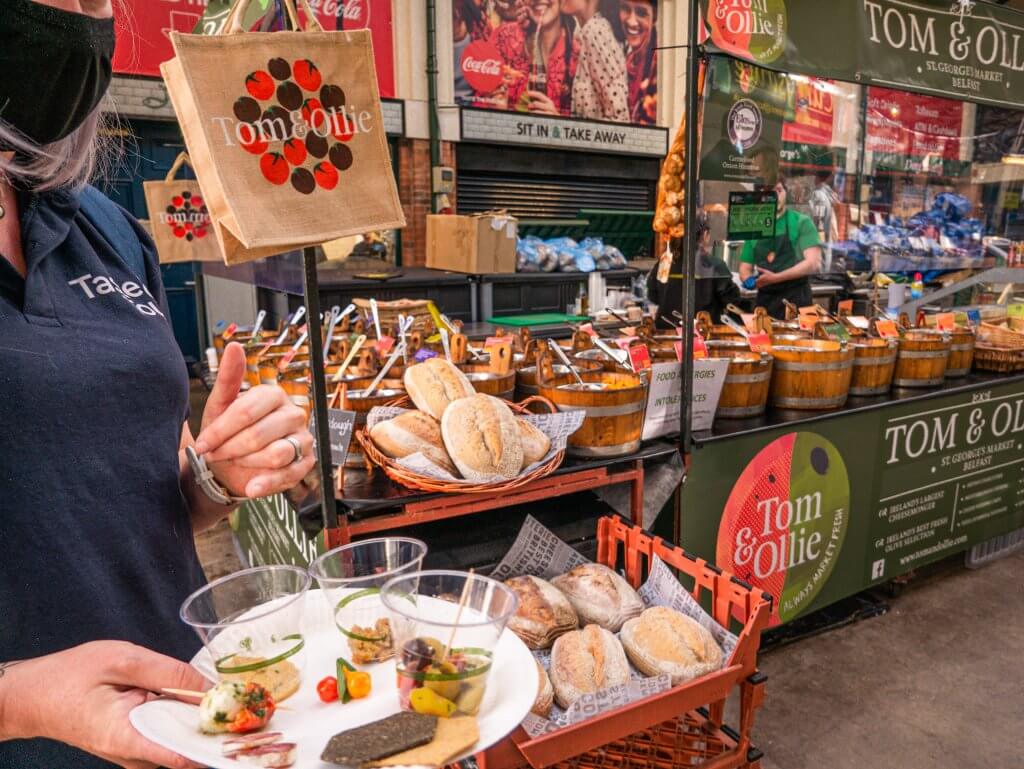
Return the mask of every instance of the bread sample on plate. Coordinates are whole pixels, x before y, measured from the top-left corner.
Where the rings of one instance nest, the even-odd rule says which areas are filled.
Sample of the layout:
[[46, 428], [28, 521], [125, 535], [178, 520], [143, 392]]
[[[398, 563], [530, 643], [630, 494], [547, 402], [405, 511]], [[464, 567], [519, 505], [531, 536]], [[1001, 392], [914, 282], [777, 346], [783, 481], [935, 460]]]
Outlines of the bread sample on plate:
[[539, 662], [535, 660], [539, 677], [537, 694], [531, 710], [534, 714], [545, 718], [549, 717], [554, 701], [554, 692], [550, 678], [547, 672]]
[[556, 588], [545, 580], [532, 576], [520, 576], [506, 580], [505, 584], [515, 593], [519, 600], [516, 614], [508, 620], [508, 628], [514, 633], [531, 649], [537, 650], [549, 648], [557, 637], [578, 627], [578, 621], [576, 613], [568, 599]]
[[556, 701], [562, 708], [567, 708], [584, 694], [591, 694], [603, 689], [627, 683], [630, 677], [630, 668], [622, 645], [612, 633], [596, 625], [588, 625], [581, 630], [572, 631], [559, 637], [553, 646], [549, 673]]
[[403, 381], [407, 393], [417, 408], [436, 419], [440, 420], [449, 404], [459, 399], [473, 395], [475, 391], [466, 375], [447, 359], [435, 357], [418, 364], [412, 365], [405, 370]]
[[445, 447], [439, 422], [429, 415], [418, 410], [409, 410], [392, 419], [375, 424], [370, 431], [370, 438], [380, 451], [391, 458], [400, 459], [420, 452], [432, 462], [453, 474], [458, 473]]
[[524, 467], [528, 466], [543, 459], [551, 448], [551, 442], [546, 434], [530, 422], [521, 417], [517, 417], [520, 439], [522, 444], [524, 457], [523, 463]]
[[629, 658], [637, 669], [649, 676], [668, 674], [675, 685], [720, 669], [723, 661], [723, 652], [709, 631], [693, 619], [668, 607], [653, 607], [645, 610], [639, 616], [625, 622], [620, 632], [621, 642]]
[[576, 611], [581, 624], [595, 624], [616, 633], [625, 621], [639, 615], [645, 608], [638, 594], [617, 572], [601, 564], [589, 563], [575, 567], [565, 574], [554, 578], [551, 582], [568, 598]]
[[471, 481], [488, 481], [496, 477], [511, 479], [518, 475], [523, 465], [523, 452], [516, 417], [505, 401], [486, 394], [475, 394], [454, 401], [447, 406], [441, 420], [441, 430], [445, 446], [452, 460], [464, 478]]

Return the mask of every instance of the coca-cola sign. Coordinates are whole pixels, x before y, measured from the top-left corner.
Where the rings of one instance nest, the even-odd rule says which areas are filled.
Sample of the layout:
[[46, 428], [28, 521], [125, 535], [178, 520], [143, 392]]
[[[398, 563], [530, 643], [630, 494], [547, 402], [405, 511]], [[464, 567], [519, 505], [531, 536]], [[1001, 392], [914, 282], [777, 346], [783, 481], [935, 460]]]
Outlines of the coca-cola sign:
[[503, 71], [502, 60], [499, 52], [493, 44], [484, 40], [478, 40], [469, 44], [463, 53], [461, 60], [461, 66], [466, 80], [470, 87], [479, 95], [488, 95], [494, 93], [501, 85], [503, 81]]

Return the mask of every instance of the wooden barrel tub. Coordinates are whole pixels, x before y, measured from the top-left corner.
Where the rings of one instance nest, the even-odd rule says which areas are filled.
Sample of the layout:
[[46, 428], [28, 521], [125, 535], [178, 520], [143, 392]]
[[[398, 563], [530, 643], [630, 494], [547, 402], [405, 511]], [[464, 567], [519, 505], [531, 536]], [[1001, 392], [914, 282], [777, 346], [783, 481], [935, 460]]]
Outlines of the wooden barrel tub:
[[[537, 367], [535, 363], [534, 365], [519, 368], [516, 372], [515, 399], [518, 402], [539, 394], [539, 388], [537, 382]], [[603, 365], [600, 361], [582, 358], [570, 358], [579, 372], [603, 370]], [[570, 373], [567, 367], [562, 364], [556, 364], [552, 366], [554, 375], [569, 375]], [[543, 406], [538, 406], [539, 413], [545, 413]]]
[[725, 358], [730, 361], [715, 417], [726, 418], [746, 418], [760, 415], [765, 412], [769, 394], [774, 359], [768, 353], [754, 353], [745, 342], [711, 341], [707, 343], [709, 358]]
[[603, 371], [583, 372], [579, 374], [585, 383], [603, 385], [605, 389], [591, 391], [580, 388], [571, 374], [556, 375], [543, 367], [539, 383], [540, 394], [555, 403], [560, 411], [583, 410], [586, 415], [582, 426], [568, 440], [567, 455], [579, 457], [615, 457], [627, 455], [639, 450], [647, 402], [648, 385], [645, 379], [635, 374]]
[[773, 346], [771, 352], [775, 362], [770, 393], [770, 401], [775, 408], [803, 410], [827, 410], [841, 407], [847, 401], [853, 372], [854, 350], [843, 343], [819, 340], [798, 340], [789, 344]]
[[968, 375], [973, 367], [976, 339], [975, 331], [966, 327], [957, 327], [950, 333], [951, 337], [950, 353], [945, 373], [945, 378], [960, 378]]
[[854, 363], [850, 391], [850, 395], [859, 396], [875, 396], [887, 393], [891, 388], [897, 360], [898, 342], [894, 339], [865, 338], [853, 339], [849, 344], [854, 349]]
[[899, 343], [899, 350], [893, 382], [894, 386], [908, 388], [923, 388], [939, 386], [943, 383], [950, 353], [951, 337], [948, 332], [929, 329], [912, 329], [902, 333]]

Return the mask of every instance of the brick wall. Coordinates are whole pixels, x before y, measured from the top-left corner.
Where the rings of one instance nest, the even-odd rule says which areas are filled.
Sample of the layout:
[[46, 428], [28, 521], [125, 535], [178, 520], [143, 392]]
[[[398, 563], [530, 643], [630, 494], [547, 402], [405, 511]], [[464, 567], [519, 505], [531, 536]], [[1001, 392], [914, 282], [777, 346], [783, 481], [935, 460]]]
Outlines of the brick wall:
[[[398, 179], [399, 195], [408, 224], [402, 232], [402, 260], [404, 266], [424, 266], [426, 253], [426, 216], [432, 212], [430, 148], [429, 141], [422, 139], [399, 139], [397, 143], [398, 159]], [[441, 142], [441, 164], [455, 167], [454, 143]], [[454, 206], [455, 199], [453, 194], [450, 198]]]
[[158, 79], [118, 77], [114, 76], [107, 96], [106, 108], [110, 109], [111, 103], [120, 117], [162, 120], [175, 120], [176, 117], [163, 81]]

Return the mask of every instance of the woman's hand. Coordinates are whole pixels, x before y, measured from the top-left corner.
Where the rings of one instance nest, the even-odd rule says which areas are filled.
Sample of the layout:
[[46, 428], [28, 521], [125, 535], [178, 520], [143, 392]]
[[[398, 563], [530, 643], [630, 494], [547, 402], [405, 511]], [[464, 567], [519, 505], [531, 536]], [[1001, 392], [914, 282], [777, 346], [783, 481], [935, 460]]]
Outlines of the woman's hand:
[[[316, 460], [304, 410], [290, 402], [283, 390], [275, 386], [256, 386], [240, 397], [239, 392], [245, 372], [244, 347], [232, 342], [224, 351], [218, 376], [204, 411], [200, 433], [196, 440], [195, 451], [204, 456], [215, 477], [235, 496], [260, 497], [288, 490], [300, 482], [312, 468]], [[295, 447], [287, 437], [297, 441], [301, 447], [302, 459], [295, 462]]]
[[154, 698], [162, 688], [205, 690], [209, 685], [199, 673], [187, 664], [126, 642], [98, 641], [12, 665], [0, 671], [0, 740], [44, 737], [63, 742], [129, 769], [164, 767], [171, 769], [192, 769], [199, 766], [143, 738], [129, 723], [128, 714], [133, 708]]
[[560, 113], [557, 107], [554, 103], [545, 93], [531, 90], [527, 90], [526, 94], [529, 101], [528, 110], [531, 112], [544, 114], [559, 115]]

